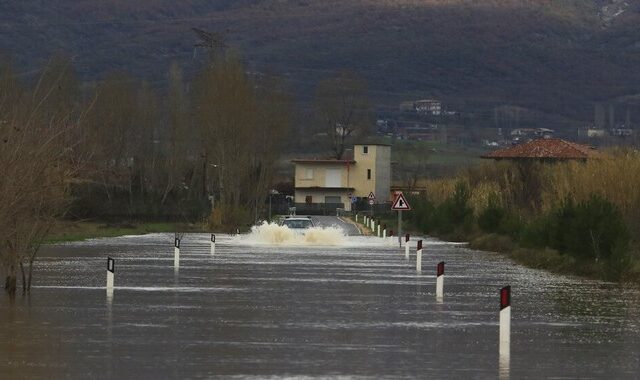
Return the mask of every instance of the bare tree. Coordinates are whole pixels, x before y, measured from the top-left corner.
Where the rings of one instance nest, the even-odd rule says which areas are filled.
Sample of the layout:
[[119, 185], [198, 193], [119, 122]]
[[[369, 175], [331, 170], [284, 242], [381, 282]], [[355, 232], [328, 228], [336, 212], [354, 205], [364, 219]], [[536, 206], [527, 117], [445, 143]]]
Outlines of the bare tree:
[[182, 73], [178, 65], [174, 63], [171, 65], [169, 75], [169, 93], [167, 101], [168, 114], [168, 129], [166, 136], [164, 167], [165, 180], [160, 203], [164, 204], [171, 192], [175, 191], [183, 185], [187, 179], [187, 174], [190, 170], [193, 171], [193, 160], [188, 160], [189, 152], [195, 150], [194, 136], [198, 134], [191, 130], [190, 115], [187, 95]]
[[370, 115], [371, 111], [370, 104], [368, 99], [366, 82], [355, 74], [347, 71], [343, 71], [335, 77], [323, 80], [318, 84], [316, 92], [316, 108], [322, 131], [326, 133], [334, 158], [341, 159], [344, 153], [349, 138], [358, 135], [362, 136], [367, 134], [371, 127]]
[[[287, 99], [281, 86], [275, 81], [266, 80], [262, 83], [250, 79], [246, 74], [243, 66], [235, 55], [228, 53], [225, 57], [217, 56], [211, 65], [206, 68], [197, 79], [194, 99], [195, 115], [201, 130], [202, 142], [203, 174], [215, 166], [220, 194], [220, 204], [228, 209], [228, 213], [240, 213], [247, 219], [249, 210], [256, 207], [264, 197], [273, 173], [272, 169], [279, 152], [279, 147], [283, 135], [289, 127], [289, 112]], [[228, 223], [238, 223], [238, 219], [231, 222], [230, 215], [224, 215]]]
[[[0, 73], [0, 88], [13, 88], [17, 90], [14, 94], [4, 92], [0, 93], [4, 117], [0, 125], [0, 166], [3, 172], [3, 179], [0, 183], [0, 264], [5, 272], [5, 291], [12, 296], [16, 294], [18, 273], [22, 278], [23, 292], [30, 292], [33, 263], [40, 246], [55, 219], [65, 212], [69, 200], [68, 193], [69, 185], [77, 178], [79, 165], [75, 157], [74, 147], [70, 140], [78, 119], [74, 118], [73, 101], [55, 94], [56, 90], [61, 88], [65, 71], [62, 65], [55, 68], [49, 66], [38, 82], [33, 93], [21, 88], [9, 70]], [[58, 105], [67, 104], [65, 108], [58, 108], [48, 102]]]

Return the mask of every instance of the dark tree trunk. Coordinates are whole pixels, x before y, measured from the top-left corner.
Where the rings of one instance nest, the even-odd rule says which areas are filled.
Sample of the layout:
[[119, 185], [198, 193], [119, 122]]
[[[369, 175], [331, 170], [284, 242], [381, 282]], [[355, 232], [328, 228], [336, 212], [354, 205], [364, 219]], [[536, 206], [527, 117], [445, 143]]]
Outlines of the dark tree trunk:
[[27, 290], [27, 283], [24, 265], [23, 264], [21, 260], [20, 264], [21, 276], [22, 281], [22, 285], [23, 295], [26, 294]]
[[15, 273], [11, 273], [6, 276], [5, 283], [5, 292], [12, 298], [14, 298], [16, 293], [17, 287], [17, 277]]
[[27, 293], [30, 294], [30, 292], [32, 281], [32, 277], [33, 267], [34, 257], [32, 257], [29, 262], [29, 268], [27, 280]]

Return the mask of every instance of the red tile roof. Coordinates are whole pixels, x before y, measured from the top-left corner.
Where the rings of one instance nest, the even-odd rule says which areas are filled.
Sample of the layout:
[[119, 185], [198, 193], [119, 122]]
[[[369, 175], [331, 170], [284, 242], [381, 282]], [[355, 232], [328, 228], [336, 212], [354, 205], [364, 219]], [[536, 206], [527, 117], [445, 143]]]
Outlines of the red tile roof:
[[585, 159], [598, 157], [599, 153], [592, 147], [575, 143], [560, 139], [537, 139], [530, 142], [517, 145], [508, 148], [497, 150], [481, 156], [482, 158], [501, 159], [555, 159], [559, 160], [568, 159]]
[[295, 163], [309, 163], [314, 164], [312, 163], [333, 164], [354, 164], [357, 162], [353, 160], [347, 160], [325, 159], [293, 159], [292, 162]]

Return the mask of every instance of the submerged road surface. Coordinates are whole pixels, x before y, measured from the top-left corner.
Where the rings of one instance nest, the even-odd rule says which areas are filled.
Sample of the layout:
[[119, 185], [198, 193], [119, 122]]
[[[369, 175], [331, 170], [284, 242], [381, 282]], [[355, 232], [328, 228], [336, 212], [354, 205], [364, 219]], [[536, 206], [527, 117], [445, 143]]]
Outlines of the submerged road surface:
[[[210, 255], [208, 234], [187, 234], [182, 240], [179, 272], [173, 269], [173, 234], [156, 234], [89, 241], [46, 247], [37, 264], [32, 298], [18, 298], [12, 306], [4, 296], [0, 304], [0, 378], [104, 378], [133, 379], [229, 377], [238, 378], [481, 378], [584, 378], [633, 379], [640, 375], [640, 293], [611, 284], [566, 278], [523, 268], [495, 254], [472, 251], [461, 246], [430, 241], [426, 242], [423, 273], [415, 272], [415, 254], [407, 261], [394, 242], [372, 237], [349, 237], [332, 245], [267, 245], [249, 236], [218, 236], [215, 256]], [[512, 285], [512, 331], [510, 359], [501, 362], [498, 353], [498, 290], [505, 285]], [[442, 304], [435, 301], [435, 264], [446, 260], [445, 297]], [[112, 299], [105, 296], [106, 256], [115, 257], [115, 291]]]
[[345, 218], [340, 218], [332, 216], [310, 216], [316, 226], [325, 227], [330, 227], [334, 226], [342, 229], [346, 235], [354, 236], [355, 235], [361, 235], [361, 233], [357, 226], [352, 222]]

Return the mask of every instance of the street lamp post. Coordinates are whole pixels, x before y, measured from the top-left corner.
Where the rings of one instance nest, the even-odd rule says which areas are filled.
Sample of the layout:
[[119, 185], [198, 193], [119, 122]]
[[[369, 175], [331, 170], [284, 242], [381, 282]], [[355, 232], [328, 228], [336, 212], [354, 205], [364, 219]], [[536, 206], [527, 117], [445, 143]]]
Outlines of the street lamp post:
[[[219, 199], [221, 203], [223, 200], [222, 190], [223, 188], [223, 171], [221, 170], [219, 171], [218, 172], [218, 187], [220, 195]], [[212, 190], [211, 200], [211, 204], [212, 210], [214, 209], [215, 201], [215, 191]], [[209, 163], [209, 166], [219, 169], [222, 168], [223, 164], [217, 164]]]
[[279, 193], [277, 190], [273, 189], [272, 188], [269, 192], [269, 213], [268, 218], [269, 222], [271, 222], [272, 216], [272, 195], [280, 194]]

